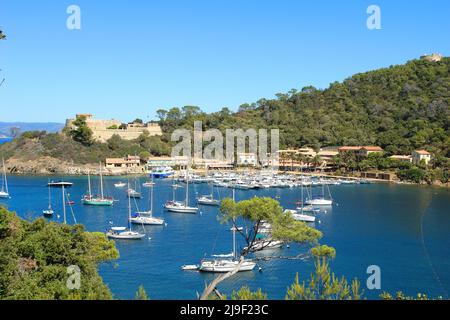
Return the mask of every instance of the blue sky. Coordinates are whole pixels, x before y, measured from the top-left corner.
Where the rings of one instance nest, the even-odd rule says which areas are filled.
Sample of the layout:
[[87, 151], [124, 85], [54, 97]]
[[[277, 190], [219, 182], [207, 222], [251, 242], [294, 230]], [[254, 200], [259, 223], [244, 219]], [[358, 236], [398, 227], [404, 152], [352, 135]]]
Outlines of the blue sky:
[[[157, 109], [196, 104], [209, 113], [225, 107], [236, 110], [240, 104], [273, 97], [276, 93], [311, 85], [322, 88], [335, 81], [340, 81], [356, 73], [405, 62], [426, 53], [439, 52], [447, 56], [450, 52], [450, 18], [450, 0], [417, 1], [395, 0], [384, 1], [264, 0], [168, 0], [151, 1], [125, 0], [107, 1], [3, 0], [0, 9], [0, 23], [9, 40], [0, 42], [0, 78], [7, 78], [0, 90], [0, 121], [62, 121], [76, 113], [90, 112], [101, 118], [116, 118], [126, 121], [136, 118], [155, 119]], [[367, 7], [372, 4], [380, 5], [382, 15], [382, 30], [370, 30], [366, 28]], [[66, 29], [67, 7], [76, 3], [81, 9], [81, 30]]]

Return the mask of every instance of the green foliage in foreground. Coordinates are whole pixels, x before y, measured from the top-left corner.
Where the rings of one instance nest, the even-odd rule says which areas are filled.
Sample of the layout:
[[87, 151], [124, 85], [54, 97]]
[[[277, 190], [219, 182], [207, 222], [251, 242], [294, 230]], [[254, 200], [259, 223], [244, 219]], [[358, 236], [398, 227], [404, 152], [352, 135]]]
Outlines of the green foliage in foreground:
[[[99, 263], [118, 258], [119, 254], [113, 242], [108, 240], [104, 234], [86, 232], [81, 225], [70, 226], [47, 222], [43, 219], [38, 219], [33, 222], [25, 221], [0, 206], [0, 299], [29, 300], [55, 300], [76, 299], [91, 300], [98, 299], [103, 300], [112, 299], [112, 294], [97, 272], [97, 267]], [[79, 290], [70, 290], [66, 284], [70, 276], [67, 271], [68, 266], [79, 266], [81, 273]]]
[[350, 285], [345, 277], [337, 278], [334, 273], [331, 272], [328, 261], [335, 257], [335, 251], [333, 248], [326, 246], [319, 246], [310, 250], [315, 260], [315, 272], [311, 274], [310, 279], [306, 282], [300, 283], [298, 273], [295, 280], [295, 281], [287, 291], [286, 298], [288, 300], [360, 300], [363, 295], [359, 281], [355, 278]]
[[138, 290], [135, 295], [135, 300], [149, 300], [149, 298], [143, 285], [139, 286]]
[[[351, 283], [344, 277], [338, 278], [331, 270], [329, 266], [329, 261], [335, 257], [336, 253], [335, 249], [325, 245], [313, 247], [310, 251], [315, 261], [315, 269], [308, 280], [301, 282], [298, 273], [294, 282], [287, 290], [285, 300], [359, 300], [364, 299], [364, 290], [361, 289], [361, 285], [359, 280], [355, 278]], [[253, 291], [246, 285], [237, 291], [233, 291], [231, 296], [232, 300], [267, 300], [269, 296], [260, 289]], [[426, 294], [418, 294], [415, 297], [407, 296], [401, 292], [397, 292], [394, 296], [389, 293], [385, 292], [380, 295], [380, 299], [385, 300], [431, 300]], [[222, 295], [223, 300], [227, 299], [227, 295]], [[442, 300], [442, 297], [438, 297], [437, 300]], [[211, 298], [218, 298], [216, 296]]]
[[[284, 213], [278, 201], [268, 197], [255, 197], [250, 199], [237, 202], [229, 198], [223, 200], [221, 204], [220, 213], [220, 218], [222, 223], [227, 223], [231, 221], [235, 221], [240, 218], [251, 222], [252, 226], [250, 230], [257, 230], [264, 221], [270, 223], [272, 227], [271, 237], [275, 240], [280, 240], [289, 242], [306, 243], [316, 243], [322, 237], [322, 233], [316, 229], [310, 227], [304, 222], [297, 221], [290, 215]], [[249, 247], [256, 240], [256, 232], [251, 232], [247, 234], [242, 233]], [[242, 252], [243, 256], [249, 252]]]

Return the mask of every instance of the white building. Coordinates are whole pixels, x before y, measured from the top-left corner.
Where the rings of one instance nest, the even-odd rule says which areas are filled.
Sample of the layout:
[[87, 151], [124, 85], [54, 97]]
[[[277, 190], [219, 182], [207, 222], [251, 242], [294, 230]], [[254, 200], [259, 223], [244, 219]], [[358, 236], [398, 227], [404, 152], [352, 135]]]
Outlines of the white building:
[[254, 153], [238, 153], [237, 156], [237, 165], [248, 166], [255, 166], [258, 164], [257, 159], [257, 155]]
[[422, 161], [422, 159], [427, 166], [431, 159], [431, 154], [425, 150], [416, 150], [412, 152], [412, 162], [415, 164], [420, 164]]

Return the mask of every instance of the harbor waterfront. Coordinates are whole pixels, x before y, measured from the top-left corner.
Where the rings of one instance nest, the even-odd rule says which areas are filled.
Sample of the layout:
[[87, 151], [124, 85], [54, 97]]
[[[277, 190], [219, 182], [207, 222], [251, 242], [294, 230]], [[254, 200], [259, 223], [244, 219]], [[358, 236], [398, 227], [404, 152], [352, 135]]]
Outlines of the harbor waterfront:
[[[360, 279], [366, 297], [376, 299], [384, 290], [393, 293], [400, 291], [410, 295], [425, 293], [431, 297], [441, 296], [447, 299], [450, 288], [450, 216], [449, 212], [450, 194], [448, 188], [386, 184], [342, 184], [328, 186], [334, 202], [332, 207], [320, 209], [314, 226], [325, 234], [320, 243], [336, 247], [337, 257], [331, 264], [336, 275]], [[204, 283], [213, 279], [214, 275], [181, 270], [182, 265], [199, 263], [201, 259], [215, 253], [229, 254], [231, 246], [230, 225], [222, 225], [217, 221], [218, 206], [199, 206], [199, 214], [183, 214], [167, 212], [163, 207], [166, 202], [172, 199], [172, 179], [155, 179], [153, 213], [155, 217], [164, 218], [166, 225], [156, 226], [134, 226], [133, 230], [147, 234], [141, 241], [116, 241], [121, 256], [116, 262], [100, 265], [100, 274], [118, 299], [133, 299], [138, 286], [143, 285], [152, 299], [195, 299], [204, 288]], [[256, 254], [258, 267], [252, 271], [240, 273], [220, 284], [221, 292], [229, 293], [247, 284], [253, 289], [260, 288], [273, 299], [283, 299], [288, 286], [293, 282], [297, 271], [301, 281], [307, 279], [313, 269], [312, 260], [303, 257], [309, 247], [294, 245]], [[88, 188], [88, 177], [60, 177], [65, 181], [74, 182], [73, 186], [67, 190], [70, 200], [74, 201], [73, 212], [77, 222], [83, 224], [88, 231], [105, 232], [113, 226], [127, 225], [128, 200], [126, 190], [114, 187], [114, 183], [127, 180], [123, 177], [104, 177], [105, 192], [116, 200], [112, 207], [83, 206], [81, 200]], [[23, 218], [31, 220], [42, 216], [42, 210], [48, 207], [48, 177], [42, 176], [29, 177], [12, 175], [7, 178], [12, 199], [0, 199], [0, 203]], [[294, 209], [300, 198], [300, 187], [288, 188], [235, 189], [236, 200], [248, 199], [254, 196], [267, 196], [278, 200], [285, 209]], [[367, 268], [372, 265], [381, 267], [381, 290], [368, 290], [365, 285], [368, 277]], [[189, 186], [189, 202], [194, 204], [198, 196], [211, 194], [211, 186], [205, 183], [196, 183]], [[132, 199], [133, 212], [148, 207], [147, 193], [142, 184], [147, 179], [141, 179], [137, 187], [142, 193], [142, 199]], [[51, 190], [55, 213], [52, 220], [62, 222], [60, 190]], [[214, 195], [220, 199], [232, 196], [231, 188], [215, 186]], [[184, 199], [185, 191], [184, 187], [175, 190], [177, 200]], [[92, 185], [99, 185], [99, 177], [91, 177]], [[71, 212], [68, 208], [68, 223], [74, 223]], [[313, 192], [319, 192], [320, 187], [312, 187]], [[237, 247], [242, 248], [245, 243], [239, 242]], [[264, 259], [273, 255], [278, 259]], [[287, 259], [296, 255], [299, 259]], [[134, 183], [134, 178], [130, 178], [130, 183]]]

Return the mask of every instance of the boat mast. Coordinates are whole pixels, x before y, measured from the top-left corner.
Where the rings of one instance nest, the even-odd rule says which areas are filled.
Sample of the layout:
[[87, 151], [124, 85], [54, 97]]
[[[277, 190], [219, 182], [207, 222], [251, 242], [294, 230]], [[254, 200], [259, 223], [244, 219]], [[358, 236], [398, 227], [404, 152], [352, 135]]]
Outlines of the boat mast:
[[[128, 193], [128, 225], [130, 232], [131, 230], [131, 195], [129, 191]], [[128, 182], [128, 189], [130, 189], [130, 185]]]
[[[233, 219], [233, 226], [232, 230], [233, 234], [233, 258], [236, 259], [236, 225], [234, 217]], [[234, 187], [232, 192], [233, 194], [233, 201], [235, 201], [235, 190]]]
[[304, 188], [303, 184], [304, 182], [303, 175], [302, 166], [300, 166], [301, 174], [301, 214], [303, 214], [304, 200], [304, 191], [303, 187]]
[[100, 184], [101, 198], [103, 201], [104, 197], [103, 185], [102, 172], [102, 168], [101, 161], [99, 166], [100, 168]]
[[48, 196], [49, 202], [48, 209], [50, 210], [52, 209], [51, 202], [51, 190], [49, 184], [48, 187]]
[[92, 196], [91, 187], [90, 172], [89, 170], [88, 173], [88, 194], [90, 199]]
[[[6, 172], [6, 168], [3, 156], [2, 158], [2, 162], [4, 177], [3, 181], [2, 186], [2, 191], [5, 191], [8, 195], [9, 194], [7, 178]], [[3, 189], [4, 187], [6, 189], [4, 190]]]
[[153, 190], [154, 186], [153, 181], [153, 175], [151, 180], [151, 184], [150, 188], [151, 188], [150, 194], [151, 192], [150, 197], [150, 212], [152, 216], [153, 214]]
[[63, 183], [62, 188], [62, 200], [63, 210], [63, 214], [64, 224], [67, 224], [66, 216], [66, 212], [65, 197], [65, 188]]
[[186, 191], [185, 202], [185, 206], [188, 207], [189, 205], [188, 201], [189, 187], [189, 183], [188, 166], [190, 165], [187, 165], [186, 168]]

